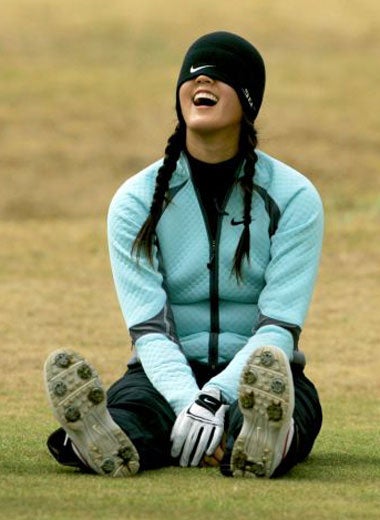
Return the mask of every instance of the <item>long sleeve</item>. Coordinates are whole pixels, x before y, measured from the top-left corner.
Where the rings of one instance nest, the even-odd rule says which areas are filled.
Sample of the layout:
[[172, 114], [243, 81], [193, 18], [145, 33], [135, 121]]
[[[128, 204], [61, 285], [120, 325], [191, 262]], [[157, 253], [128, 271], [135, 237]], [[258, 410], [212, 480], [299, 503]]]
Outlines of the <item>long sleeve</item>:
[[265, 273], [265, 285], [258, 300], [259, 318], [258, 325], [246, 344], [236, 355], [225, 370], [209, 381], [207, 385], [219, 388], [228, 400], [232, 401], [237, 398], [238, 384], [242, 370], [247, 360], [254, 350], [264, 345], [273, 345], [282, 349], [292, 361], [296, 345], [296, 341], [304, 322], [311, 300], [319, 265], [323, 234], [323, 208], [318, 194], [312, 185], [308, 183], [298, 191], [294, 195], [288, 202], [279, 221], [278, 228], [271, 241], [271, 258]]
[[186, 360], [177, 337], [171, 311], [159, 266], [157, 247], [154, 251], [154, 266], [141, 256], [138, 263], [131, 253], [132, 244], [149, 211], [149, 203], [152, 195], [150, 187], [153, 183], [138, 179], [124, 184], [114, 197], [111, 203], [108, 216], [108, 237], [111, 265], [117, 294], [124, 318], [130, 331], [138, 358], [141, 362], [146, 373], [155, 388], [165, 397], [176, 413], [192, 401], [199, 390], [189, 365]]

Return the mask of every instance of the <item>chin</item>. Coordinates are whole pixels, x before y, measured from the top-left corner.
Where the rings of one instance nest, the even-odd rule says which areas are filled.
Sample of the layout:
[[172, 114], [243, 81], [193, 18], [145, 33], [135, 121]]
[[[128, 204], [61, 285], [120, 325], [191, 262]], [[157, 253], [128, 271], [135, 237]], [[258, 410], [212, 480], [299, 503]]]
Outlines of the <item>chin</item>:
[[206, 133], [218, 131], [224, 128], [224, 126], [219, 124], [218, 123], [214, 121], [206, 120], [206, 118], [201, 118], [203, 119], [192, 120], [186, 121], [186, 125], [188, 129], [194, 132]]

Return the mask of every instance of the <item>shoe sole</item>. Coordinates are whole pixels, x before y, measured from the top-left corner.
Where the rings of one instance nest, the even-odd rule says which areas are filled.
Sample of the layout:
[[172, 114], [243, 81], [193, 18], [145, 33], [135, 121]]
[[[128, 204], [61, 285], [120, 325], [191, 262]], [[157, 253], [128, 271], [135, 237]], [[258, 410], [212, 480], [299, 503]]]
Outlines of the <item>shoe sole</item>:
[[101, 475], [116, 477], [126, 477], [136, 474], [139, 468], [139, 455], [133, 444], [128, 437], [113, 420], [106, 407], [106, 393], [102, 386], [100, 379], [96, 371], [85, 359], [75, 352], [70, 350], [57, 350], [50, 355], [44, 364], [45, 384], [47, 393], [54, 415], [66, 432], [82, 457], [95, 472]]
[[248, 361], [242, 373], [239, 389], [239, 406], [244, 418], [242, 429], [234, 444], [231, 457], [231, 469], [234, 477], [270, 477], [282, 459], [284, 447], [286, 443], [294, 408], [294, 388], [292, 375], [289, 362], [285, 354], [278, 348], [269, 346], [261, 348], [255, 351]]

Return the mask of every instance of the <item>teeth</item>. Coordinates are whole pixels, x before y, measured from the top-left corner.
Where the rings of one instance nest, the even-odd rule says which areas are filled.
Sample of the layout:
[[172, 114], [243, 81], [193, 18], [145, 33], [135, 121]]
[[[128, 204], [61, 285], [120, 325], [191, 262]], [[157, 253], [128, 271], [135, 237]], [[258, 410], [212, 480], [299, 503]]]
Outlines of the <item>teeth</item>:
[[216, 96], [211, 93], [207, 92], [200, 92], [196, 93], [193, 99], [195, 105], [196, 104], [197, 105], [206, 104], [210, 106], [214, 105], [217, 103], [218, 99]]

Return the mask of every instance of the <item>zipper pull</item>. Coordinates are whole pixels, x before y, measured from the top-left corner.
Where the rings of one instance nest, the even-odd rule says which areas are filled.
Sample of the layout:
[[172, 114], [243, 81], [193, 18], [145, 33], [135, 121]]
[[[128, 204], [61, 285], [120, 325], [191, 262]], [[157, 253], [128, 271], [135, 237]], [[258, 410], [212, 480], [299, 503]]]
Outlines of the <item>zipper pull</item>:
[[214, 240], [212, 240], [211, 247], [210, 255], [210, 259], [208, 263], [207, 262], [207, 267], [210, 271], [212, 269], [215, 263], [215, 259], [216, 241]]

